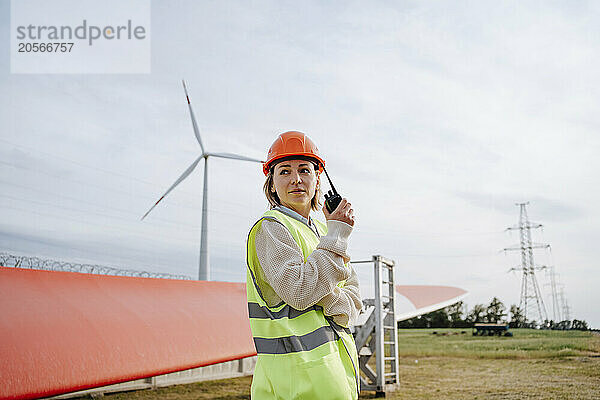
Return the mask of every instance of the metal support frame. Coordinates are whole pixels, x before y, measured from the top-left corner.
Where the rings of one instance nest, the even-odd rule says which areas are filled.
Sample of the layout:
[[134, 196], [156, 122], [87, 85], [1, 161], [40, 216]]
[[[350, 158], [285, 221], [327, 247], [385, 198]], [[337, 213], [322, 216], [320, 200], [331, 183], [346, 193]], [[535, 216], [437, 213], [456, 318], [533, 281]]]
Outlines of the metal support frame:
[[[359, 368], [361, 372], [361, 390], [374, 391], [379, 395], [383, 395], [387, 392], [396, 390], [399, 385], [398, 346], [398, 331], [396, 319], [395, 300], [395, 286], [394, 261], [386, 259], [379, 255], [373, 255], [372, 260], [351, 262], [353, 264], [372, 263], [374, 268], [375, 299], [365, 299], [363, 312], [371, 314], [363, 325], [355, 327], [355, 340], [359, 357]], [[375, 355], [375, 372], [368, 363], [373, 355]]]

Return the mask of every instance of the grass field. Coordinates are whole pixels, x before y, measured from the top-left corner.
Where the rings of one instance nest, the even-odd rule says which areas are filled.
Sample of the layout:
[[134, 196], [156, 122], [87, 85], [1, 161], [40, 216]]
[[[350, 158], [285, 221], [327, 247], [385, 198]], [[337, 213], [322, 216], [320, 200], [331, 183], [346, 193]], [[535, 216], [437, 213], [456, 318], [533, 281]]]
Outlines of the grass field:
[[[387, 397], [396, 399], [600, 399], [600, 336], [587, 332], [544, 331], [520, 329], [512, 330], [514, 337], [473, 337], [468, 329], [465, 333], [455, 329], [417, 329], [399, 331], [400, 368], [401, 381], [399, 390]], [[248, 399], [251, 377], [244, 377], [219, 381], [207, 382], [105, 396], [111, 400], [157, 399], [189, 400], [194, 399]], [[361, 397], [372, 398], [373, 393], [363, 393]]]

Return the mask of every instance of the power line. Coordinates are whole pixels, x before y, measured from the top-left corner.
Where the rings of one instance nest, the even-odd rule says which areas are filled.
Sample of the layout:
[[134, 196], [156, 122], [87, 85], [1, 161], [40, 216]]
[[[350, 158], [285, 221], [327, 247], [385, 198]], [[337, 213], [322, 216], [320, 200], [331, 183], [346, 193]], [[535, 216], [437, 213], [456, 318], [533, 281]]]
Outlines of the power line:
[[[116, 193], [120, 195], [124, 195], [127, 197], [132, 197], [131, 191], [120, 190], [112, 187], [111, 188], [86, 181], [84, 181], [67, 177], [58, 177], [45, 171], [41, 170], [35, 170], [33, 172], [45, 175], [50, 177], [54, 179], [62, 180], [66, 180], [78, 184], [82, 187], [93, 187], [105, 191]], [[31, 169], [18, 165], [4, 161], [0, 160], [0, 164], [7, 165], [11, 167], [27, 171], [31, 171]], [[192, 206], [175, 202], [175, 206], [191, 209], [197, 211], [201, 210], [197, 207]], [[151, 195], [136, 195], [136, 197], [140, 197], [148, 199], [154, 199]]]
[[[45, 217], [49, 217], [59, 219], [61, 222], [68, 221], [74, 222], [78, 224], [78, 226], [86, 226], [90, 225], [108, 229], [110, 231], [120, 233], [124, 232], [130, 234], [130, 236], [139, 238], [140, 239], [148, 240], [157, 241], [157, 239], [164, 239], [164, 237], [158, 237], [155, 235], [150, 235], [142, 233], [116, 227], [112, 225], [100, 224], [91, 222], [88, 220], [84, 221], [50, 213], [44, 213], [30, 210], [13, 206], [2, 206], [6, 209], [11, 209], [19, 211], [26, 213]], [[179, 238], [178, 240], [183, 240], [183, 238]], [[169, 237], [173, 237], [170, 234]]]
[[[129, 210], [114, 207], [103, 204], [101, 205], [85, 200], [69, 196], [62, 194], [52, 193], [18, 184], [1, 180], [0, 183], [22, 188], [28, 190], [39, 193], [53, 196], [73, 201], [84, 204], [92, 205], [93, 206], [126, 214], [137, 217], [131, 220], [139, 220], [139, 213], [133, 212]], [[159, 217], [157, 217], [153, 220], [160, 221], [165, 224], [174, 225], [178, 227], [185, 226], [195, 231], [198, 229], [193, 225], [179, 222], [175, 222]], [[43, 203], [38, 201], [25, 198], [20, 198], [19, 200], [54, 206], [52, 203]], [[4, 195], [0, 193], [0, 196], [11, 198], [13, 196]], [[61, 205], [60, 209], [70, 209]], [[80, 212], [90, 212], [86, 210]]]
[[[0, 160], [0, 164], [6, 165], [17, 169], [45, 175], [58, 180], [64, 180], [79, 184], [80, 187], [93, 187], [104, 191], [116, 193], [123, 196], [132, 197], [131, 191], [127, 191], [95, 184], [88, 181], [84, 181], [67, 177], [59, 177], [42, 170], [34, 170], [12, 163]], [[247, 203], [237, 202], [226, 199], [220, 199], [218, 199], [218, 204], [227, 204], [236, 206], [238, 208], [242, 208], [247, 206]], [[199, 212], [201, 209], [197, 207], [177, 201], [173, 201], [172, 204], [176, 207], [185, 208]], [[143, 194], [137, 194], [134, 196], [147, 199], [155, 199], [152, 196]]]
[[[33, 151], [46, 156], [50, 157], [82, 167], [99, 171], [108, 174], [121, 177], [138, 182], [144, 184], [154, 186], [156, 185], [156, 183], [150, 182], [121, 173], [113, 171], [108, 170], [94, 166], [87, 165], [78, 161], [73, 160], [37, 149], [33, 149], [33, 148], [14, 143], [0, 138], [0, 142], [6, 143], [18, 148], [25, 150]], [[191, 196], [191, 193], [186, 193]]]
[[[151, 182], [126, 174], [89, 165], [73, 160], [37, 149], [26, 146], [2, 139], [0, 141], [21, 149], [34, 152], [66, 162], [85, 168], [116, 176], [150, 186], [154, 189], [158, 186], [156, 182]], [[196, 199], [198, 195], [182, 189], [179, 193], [183, 193], [189, 200]], [[221, 199], [219, 203], [226, 203], [238, 206], [245, 206], [245, 203]], [[17, 165], [4, 161], [0, 163], [18, 168], [27, 169]], [[192, 207], [185, 205], [179, 205], [187, 208], [200, 209], [196, 207]], [[77, 183], [82, 183], [81, 181], [77, 181], [66, 178]], [[155, 199], [154, 197], [148, 196], [143, 196], [143, 197]], [[104, 188], [104, 190], [111, 190], [113, 189]], [[53, 175], [45, 173], [45, 174], [51, 176]], [[35, 171], [38, 172], [45, 172], [39, 171]]]
[[424, 236], [470, 236], [493, 235], [503, 235], [505, 231], [472, 231], [468, 232], [462, 231], [447, 231], [443, 232], [429, 231], [403, 231], [395, 229], [377, 228], [370, 228], [368, 225], [366, 226], [361, 225], [361, 232], [371, 235], [386, 236], [390, 234], [399, 235]]
[[399, 253], [401, 254], [397, 254], [397, 257], [412, 257], [435, 258], [466, 258], [489, 257], [493, 257], [497, 256], [497, 253], [490, 253], [468, 254], [453, 255], [435, 254], [403, 254]]
[[133, 220], [128, 220], [117, 216], [111, 215], [89, 210], [83, 210], [70, 207], [67, 207], [63, 205], [58, 205], [51, 203], [35, 200], [8, 195], [0, 193], [0, 197], [6, 198], [19, 201], [24, 201], [30, 203], [51, 207], [66, 211], [80, 213], [89, 215], [91, 214], [102, 217], [106, 218], [115, 219], [124, 222], [122, 221], [128, 222]]

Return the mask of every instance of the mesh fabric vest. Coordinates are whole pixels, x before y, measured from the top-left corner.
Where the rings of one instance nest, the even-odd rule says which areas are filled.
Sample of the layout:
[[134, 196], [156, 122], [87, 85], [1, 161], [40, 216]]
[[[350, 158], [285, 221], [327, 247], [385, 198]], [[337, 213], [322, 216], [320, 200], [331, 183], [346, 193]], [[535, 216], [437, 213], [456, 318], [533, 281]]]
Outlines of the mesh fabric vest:
[[[250, 323], [255, 345], [258, 355], [251, 390], [252, 398], [257, 400], [268, 399], [358, 399], [359, 383], [357, 377], [358, 357], [354, 340], [349, 330], [334, 323], [330, 318], [326, 318], [321, 307], [314, 305], [304, 310], [298, 310], [283, 302], [269, 305], [265, 301], [263, 295], [267, 298], [273, 298], [260, 290], [274, 291], [266, 282], [256, 253], [255, 236], [265, 218], [275, 221], [286, 227], [302, 251], [305, 260], [315, 250], [320, 238], [311, 228], [301, 221], [276, 210], [270, 210], [253, 226], [249, 234], [247, 252], [247, 294]], [[327, 231], [327, 226], [317, 221], [316, 225], [320, 236], [325, 235]], [[262, 282], [259, 289], [257, 282]]]

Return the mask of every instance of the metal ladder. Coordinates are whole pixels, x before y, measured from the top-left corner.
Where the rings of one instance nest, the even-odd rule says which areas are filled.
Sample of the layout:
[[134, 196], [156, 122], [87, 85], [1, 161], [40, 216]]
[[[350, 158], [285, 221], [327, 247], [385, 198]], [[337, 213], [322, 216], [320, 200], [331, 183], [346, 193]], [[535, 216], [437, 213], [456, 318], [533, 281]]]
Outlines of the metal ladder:
[[[371, 314], [363, 325], [355, 327], [355, 340], [359, 357], [359, 368], [365, 376], [361, 375], [361, 390], [375, 391], [377, 396], [382, 396], [387, 392], [396, 390], [399, 385], [398, 342], [398, 331], [395, 312], [395, 296], [394, 261], [386, 259], [379, 255], [374, 255], [371, 260], [352, 262], [352, 264], [367, 263], [373, 263], [374, 273], [375, 299], [364, 299], [364, 311]], [[375, 372], [368, 363], [373, 355], [375, 355]]]

